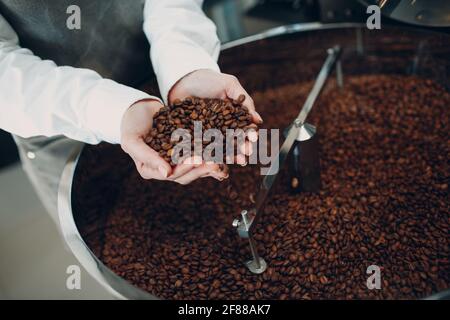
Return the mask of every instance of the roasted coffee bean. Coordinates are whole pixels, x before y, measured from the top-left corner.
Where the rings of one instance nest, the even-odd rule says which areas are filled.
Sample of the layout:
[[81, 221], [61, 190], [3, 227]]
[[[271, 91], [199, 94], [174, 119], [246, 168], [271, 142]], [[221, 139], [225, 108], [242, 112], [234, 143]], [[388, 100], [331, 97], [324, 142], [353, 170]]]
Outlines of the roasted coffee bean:
[[[135, 170], [133, 162], [117, 147], [105, 144], [96, 147], [86, 146], [79, 161], [73, 187], [73, 208], [80, 233], [87, 244], [108, 268], [134, 285], [160, 298], [177, 299], [388, 299], [423, 298], [450, 287], [450, 250], [448, 233], [450, 229], [448, 187], [450, 174], [448, 163], [448, 139], [450, 94], [440, 85], [420, 78], [390, 75], [347, 76], [344, 91], [338, 90], [331, 78], [307, 120], [318, 128], [322, 185], [320, 192], [295, 194], [291, 192], [291, 177], [286, 167], [281, 168], [278, 184], [273, 191], [254, 230], [259, 253], [268, 262], [268, 270], [258, 275], [250, 273], [243, 263], [251, 256], [247, 241], [240, 238], [231, 224], [243, 209], [251, 209], [261, 177], [257, 166], [232, 166], [228, 182], [201, 179], [188, 186], [156, 181], [144, 181]], [[299, 101], [304, 101], [311, 87], [311, 82], [271, 88], [252, 94], [267, 127], [285, 129], [298, 113]], [[381, 268], [381, 290], [369, 290], [366, 285], [368, 267], [374, 264]], [[205, 101], [217, 118], [230, 106], [222, 101]], [[191, 105], [198, 115], [202, 114], [201, 99], [179, 102], [183, 112]], [[170, 141], [160, 138], [159, 148]]]
[[178, 287], [176, 288], [181, 287], [182, 283], [182, 281], [181, 280], [177, 280], [175, 283], [175, 287]]

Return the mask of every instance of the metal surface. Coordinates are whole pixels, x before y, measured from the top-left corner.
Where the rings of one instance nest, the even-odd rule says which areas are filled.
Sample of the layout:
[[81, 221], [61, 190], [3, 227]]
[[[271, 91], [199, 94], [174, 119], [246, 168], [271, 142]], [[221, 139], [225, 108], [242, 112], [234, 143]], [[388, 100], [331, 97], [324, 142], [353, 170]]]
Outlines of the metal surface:
[[339, 59], [336, 63], [336, 80], [337, 84], [340, 89], [343, 89], [344, 85], [344, 80], [343, 76], [342, 63]]
[[366, 5], [378, 5], [381, 9], [382, 14], [396, 20], [408, 23], [433, 27], [446, 27], [450, 26], [450, 2], [445, 0], [368, 0], [359, 0]]
[[248, 238], [253, 259], [247, 265], [250, 271], [254, 273], [260, 273], [264, 271], [266, 267], [262, 268], [259, 262], [260, 258], [258, 254], [256, 245], [252, 235], [252, 231], [261, 216], [264, 206], [277, 177], [287, 158], [294, 144], [304, 129], [305, 122], [326, 82], [342, 52], [340, 46], [336, 46], [327, 50], [328, 55], [317, 77], [313, 87], [308, 96], [300, 112], [290, 127], [286, 138], [277, 155], [273, 158], [274, 160], [271, 165], [266, 176], [264, 177], [256, 197], [255, 207], [249, 213], [244, 210], [241, 214], [242, 220], [235, 220], [233, 224], [237, 229], [239, 236], [243, 238]]
[[257, 250], [256, 243], [249, 229], [253, 222], [255, 216], [252, 213], [251, 217], [246, 209], [241, 212], [241, 220], [235, 219], [232, 224], [237, 230], [240, 237], [248, 239], [250, 249], [252, 256], [252, 260], [248, 261], [245, 263], [247, 267], [252, 273], [259, 274], [264, 272], [267, 268], [267, 264], [264, 259], [260, 257]]
[[[397, 28], [393, 30], [389, 28], [383, 28], [383, 38], [381, 43], [377, 38], [371, 39], [372, 34], [376, 37], [381, 33], [372, 33], [367, 30], [364, 25], [352, 23], [323, 25], [318, 23], [301, 24], [279, 27], [266, 32], [228, 43], [223, 46], [224, 57], [228, 51], [238, 50], [240, 60], [242, 57], [240, 49], [246, 46], [251, 46], [256, 43], [262, 43], [273, 48], [272, 39], [276, 39], [294, 36], [301, 41], [310, 33], [313, 38], [317, 47], [324, 38], [321, 32], [335, 31], [339, 33], [354, 34], [354, 39], [348, 38], [348, 43], [345, 47], [347, 54], [351, 52], [351, 56], [346, 55], [344, 63], [346, 73], [355, 74], [355, 70], [350, 70], [345, 62], [356, 57], [364, 55], [372, 58], [401, 54], [407, 61], [416, 59], [416, 53], [406, 51], [405, 43], [417, 49], [418, 44], [425, 41], [426, 45], [419, 60], [415, 62], [415, 74], [432, 79], [439, 82], [446, 88], [450, 88], [447, 70], [450, 68], [448, 49], [449, 37], [443, 34], [406, 28]], [[59, 216], [61, 223], [61, 227], [65, 242], [84, 268], [91, 274], [110, 292], [116, 297], [122, 299], [156, 299], [153, 295], [143, 291], [117, 276], [111, 271], [93, 254], [80, 235], [74, 222], [77, 217], [77, 212], [73, 212], [71, 204], [72, 197], [76, 197], [72, 192], [72, 184], [78, 160], [79, 154], [74, 154], [68, 161], [61, 179], [58, 197], [59, 203]], [[381, 65], [377, 64], [375, 69], [373, 64], [363, 65], [359, 73], [382, 72], [389, 66], [394, 65], [398, 71], [398, 62], [389, 60]], [[397, 32], [401, 30], [403, 42], [401, 47], [382, 47], [390, 41], [398, 41]], [[300, 60], [311, 51], [305, 46], [303, 52], [288, 51], [290, 56]], [[433, 299], [440, 299], [449, 295], [437, 293], [429, 298]], [[405, 68], [398, 72], [404, 74], [410, 74], [410, 69]], [[430, 73], [430, 66], [424, 62], [436, 61]], [[236, 57], [232, 58], [229, 65], [236, 65]], [[249, 71], [244, 67], [242, 74]], [[429, 41], [433, 41], [433, 46], [429, 46]], [[271, 51], [273, 53], [282, 52], [279, 50]], [[273, 78], [273, 74], [267, 74], [268, 77]], [[278, 60], [279, 64], [283, 60]], [[293, 65], [289, 61], [289, 66]]]
[[292, 149], [289, 161], [289, 172], [291, 184], [290, 185], [292, 191], [298, 193], [302, 191], [307, 192], [318, 192], [321, 186], [320, 173], [320, 162], [318, 149], [319, 147], [316, 127], [306, 122], [302, 127]]
[[138, 299], [155, 300], [157, 298], [132, 285], [114, 273], [102, 263], [88, 247], [82, 238], [76, 226], [73, 216], [71, 196], [72, 196], [72, 187], [75, 170], [82, 150], [82, 146], [72, 153], [68, 160], [61, 177], [58, 195], [58, 209], [61, 232], [66, 244], [81, 264], [91, 276], [99, 282], [111, 295], [117, 299]]
[[264, 32], [246, 37], [236, 40], [228, 42], [222, 45], [222, 51], [260, 40], [271, 38], [278, 36], [310, 31], [319, 30], [326, 30], [340, 28], [357, 28], [366, 27], [358, 23], [338, 23], [324, 24], [317, 22], [311, 22], [313, 23], [296, 24], [281, 26], [268, 30]]

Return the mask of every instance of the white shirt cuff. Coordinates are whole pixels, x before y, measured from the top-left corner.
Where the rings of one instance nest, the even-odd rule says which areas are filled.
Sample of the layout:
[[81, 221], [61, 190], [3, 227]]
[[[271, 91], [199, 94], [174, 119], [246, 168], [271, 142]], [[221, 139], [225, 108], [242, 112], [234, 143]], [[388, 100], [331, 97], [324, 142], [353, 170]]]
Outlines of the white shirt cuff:
[[98, 139], [106, 142], [119, 144], [121, 141], [121, 124], [124, 113], [129, 107], [138, 101], [146, 99], [153, 99], [161, 101], [159, 98], [153, 97], [144, 92], [122, 85], [110, 80], [102, 79], [97, 88], [91, 93], [86, 110], [86, 123], [90, 130], [95, 134]]
[[188, 74], [201, 69], [208, 69], [220, 72], [220, 69], [215, 59], [208, 54], [205, 50], [195, 46], [190, 46], [184, 47], [177, 44], [166, 44], [162, 50], [156, 50], [153, 52], [158, 52], [158, 57], [153, 58], [158, 61], [157, 62], [155, 69], [161, 95], [165, 103], [168, 104], [168, 95], [173, 86], [181, 79]]

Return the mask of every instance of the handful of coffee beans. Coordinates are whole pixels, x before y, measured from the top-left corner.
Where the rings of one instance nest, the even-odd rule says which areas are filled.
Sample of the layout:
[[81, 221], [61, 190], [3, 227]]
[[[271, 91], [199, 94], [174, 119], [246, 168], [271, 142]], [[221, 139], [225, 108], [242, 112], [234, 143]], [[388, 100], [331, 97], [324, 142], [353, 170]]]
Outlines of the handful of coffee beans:
[[[194, 134], [194, 124], [196, 121], [201, 122], [203, 130], [214, 129], [219, 129], [224, 135], [227, 129], [241, 129], [245, 131], [249, 129], [255, 129], [258, 127], [252, 122], [252, 117], [247, 107], [243, 105], [245, 99], [245, 95], [240, 95], [237, 100], [227, 99], [221, 99], [189, 97], [182, 101], [178, 99], [173, 102], [173, 104], [162, 108], [155, 114], [153, 122], [153, 128], [146, 139], [146, 143], [153, 149], [159, 153], [161, 157], [173, 165], [175, 165], [172, 156], [174, 152], [174, 147], [178, 141], [171, 141], [172, 133], [178, 129], [186, 129], [193, 138]], [[191, 139], [191, 151], [194, 151], [194, 139]], [[203, 148], [211, 142], [202, 141]]]

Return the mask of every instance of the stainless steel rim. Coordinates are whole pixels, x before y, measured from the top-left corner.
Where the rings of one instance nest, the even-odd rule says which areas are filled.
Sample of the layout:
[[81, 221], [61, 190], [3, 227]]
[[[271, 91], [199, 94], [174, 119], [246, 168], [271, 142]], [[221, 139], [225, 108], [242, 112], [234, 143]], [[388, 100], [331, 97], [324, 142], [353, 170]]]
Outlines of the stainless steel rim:
[[257, 41], [282, 35], [310, 31], [320, 30], [335, 29], [352, 28], [365, 27], [365, 25], [360, 23], [335, 23], [325, 24], [317, 22], [310, 23], [301, 23], [281, 26], [269, 29], [263, 32], [253, 35], [236, 40], [228, 42], [222, 45], [221, 50], [225, 50], [245, 44]]
[[92, 277], [98, 281], [115, 299], [143, 299], [154, 300], [158, 298], [134, 286], [130, 283], [118, 276], [102, 263], [89, 248], [82, 238], [76, 226], [73, 216], [71, 199], [73, 179], [79, 158], [83, 149], [83, 144], [72, 153], [67, 162], [62, 174], [58, 190], [58, 212], [61, 230], [64, 239], [67, 245], [80, 263]]
[[[73, 216], [71, 201], [73, 179], [79, 158], [83, 149], [83, 145], [75, 150], [68, 160], [62, 174], [58, 190], [58, 213], [63, 237], [67, 245], [80, 263], [92, 277], [96, 279], [112, 296], [118, 299], [141, 299], [154, 300], [158, 298], [140, 289], [118, 276], [102, 263], [89, 248], [82, 238], [76, 226]], [[221, 50], [227, 50], [245, 44], [286, 34], [290, 34], [308, 31], [314, 31], [332, 29], [359, 28], [365, 27], [365, 24], [355, 23], [337, 23], [333, 24], [311, 23], [300, 24], [282, 26], [270, 29], [261, 33], [223, 44]], [[444, 296], [448, 296], [449, 291], [445, 291], [426, 298], [429, 299], [439, 299]], [[408, 27], [408, 30], [418, 29]]]

